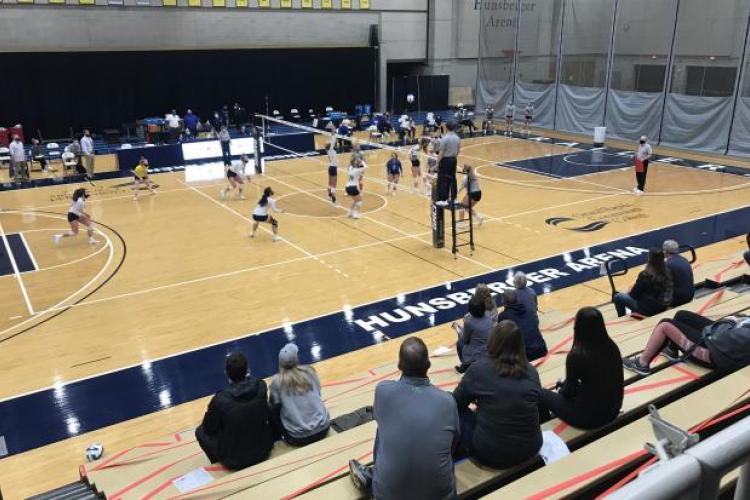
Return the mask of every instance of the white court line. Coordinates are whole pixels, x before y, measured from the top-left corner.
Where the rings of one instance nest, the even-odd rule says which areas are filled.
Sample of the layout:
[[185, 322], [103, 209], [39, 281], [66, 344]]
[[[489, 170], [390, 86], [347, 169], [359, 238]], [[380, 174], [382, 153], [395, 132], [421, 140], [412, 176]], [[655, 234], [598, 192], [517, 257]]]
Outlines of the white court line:
[[[74, 260], [51, 266], [42, 268], [41, 269], [38, 265], [36, 271], [38, 272], [51, 270], [71, 265], [94, 257], [103, 251], [107, 249], [107, 245], [101, 246], [94, 252]], [[39, 232], [43, 231], [58, 232], [60, 229], [50, 228], [41, 228], [37, 229], [26, 230], [25, 232]], [[95, 228], [95, 232], [104, 237], [111, 245], [111, 241], [108, 235], [104, 233], [97, 228]], [[24, 275], [24, 272], [20, 273]]]
[[0, 225], [0, 238], [2, 238], [4, 246], [9, 258], [13, 270], [21, 290], [29, 315], [33, 317], [35, 313], [26, 288], [22, 278], [21, 277], [18, 266], [10, 246], [1, 222]]
[[33, 253], [30, 248], [23, 234], [23, 232], [18, 233], [25, 248], [30, 258], [35, 269], [35, 270], [39, 270], [39, 267]]
[[[351, 277], [341, 270], [320, 259], [310, 252], [286, 238], [280, 237], [280, 240], [288, 244], [300, 252], [324, 265], [347, 278]], [[224, 209], [252, 224], [256, 221], [246, 216], [234, 209], [222, 203], [196, 188], [189, 186], [188, 187], [192, 190]], [[259, 226], [266, 232], [272, 234], [272, 232], [263, 226]], [[187, 186], [185, 182], [179, 180], [177, 181]]]

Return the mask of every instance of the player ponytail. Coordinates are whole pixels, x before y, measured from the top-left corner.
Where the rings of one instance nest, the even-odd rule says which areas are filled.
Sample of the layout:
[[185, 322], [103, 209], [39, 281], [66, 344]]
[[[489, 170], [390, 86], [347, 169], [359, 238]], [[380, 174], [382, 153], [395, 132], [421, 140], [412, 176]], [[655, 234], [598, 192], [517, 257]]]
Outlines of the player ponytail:
[[87, 188], [77, 188], [73, 193], [72, 197], [73, 201], [75, 201], [82, 197], [85, 197], [86, 189]]
[[259, 206], [266, 206], [268, 203], [268, 198], [274, 194], [272, 188], [267, 186], [264, 190], [263, 195], [258, 202]]

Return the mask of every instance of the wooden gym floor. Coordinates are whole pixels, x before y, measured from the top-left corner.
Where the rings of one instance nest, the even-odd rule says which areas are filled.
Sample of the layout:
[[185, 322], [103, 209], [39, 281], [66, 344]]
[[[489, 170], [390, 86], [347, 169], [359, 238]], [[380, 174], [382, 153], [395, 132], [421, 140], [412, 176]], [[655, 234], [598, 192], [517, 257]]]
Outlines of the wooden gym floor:
[[[410, 192], [411, 176], [406, 154], [401, 155], [405, 172], [396, 196], [385, 196], [385, 167], [388, 151], [368, 151], [362, 220], [347, 219], [344, 208], [332, 208], [325, 197], [326, 165], [324, 156], [267, 162], [267, 172], [246, 188], [247, 201], [218, 199], [223, 179], [186, 183], [184, 172], [154, 175], [160, 193], [133, 201], [128, 178], [97, 182], [87, 206], [96, 222], [98, 246], [87, 246], [84, 236], [64, 240], [59, 248], [52, 245], [52, 234], [66, 230], [65, 214], [74, 185], [0, 192], [0, 231], [5, 234], [22, 234], [37, 265], [37, 271], [0, 276], [0, 360], [4, 375], [0, 400], [153, 360], [380, 299], [746, 206], [750, 180], [741, 176], [658, 163], [651, 164], [647, 196], [633, 196], [633, 171], [619, 169], [573, 178], [555, 178], [496, 165], [525, 159], [577, 153], [574, 148], [498, 136], [464, 140], [460, 162], [477, 166], [484, 196], [477, 209], [488, 218], [476, 231], [477, 249], [471, 256], [465, 246], [458, 258], [431, 246], [430, 203], [426, 197]], [[1, 460], [2, 492], [11, 499], [73, 480], [85, 445], [98, 440], [110, 449], [197, 424], [206, 405], [203, 399], [142, 417]], [[540, 297], [541, 310], [566, 310], [608, 302], [610, 293], [603, 279]], [[320, 363], [321, 375], [340, 378], [394, 356], [398, 342], [388, 342]], [[285, 213], [278, 216], [282, 241], [273, 243], [267, 230], [249, 240], [250, 215], [264, 186], [272, 186]], [[608, 224], [596, 232], [579, 232], [549, 225], [546, 219], [563, 217], [587, 222], [607, 218]], [[431, 348], [450, 341], [452, 333], [446, 328], [426, 336]], [[344, 175], [339, 176], [340, 204], [349, 205], [343, 194]], [[734, 240], [726, 252], [739, 250]], [[348, 154], [341, 154], [341, 165], [347, 164]]]

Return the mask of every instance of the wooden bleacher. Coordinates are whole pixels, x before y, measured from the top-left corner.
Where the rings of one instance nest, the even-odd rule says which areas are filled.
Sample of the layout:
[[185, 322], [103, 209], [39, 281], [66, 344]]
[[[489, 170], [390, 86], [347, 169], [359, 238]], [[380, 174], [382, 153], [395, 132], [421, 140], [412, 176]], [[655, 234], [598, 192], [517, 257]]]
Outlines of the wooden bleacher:
[[[147, 443], [115, 454], [100, 462], [81, 466], [81, 474], [110, 498], [214, 498], [218, 497], [247, 498], [257, 496], [280, 498], [304, 497], [355, 498], [359, 496], [347, 478], [349, 458], [370, 461], [376, 427], [373, 422], [340, 434], [332, 433], [323, 441], [298, 449], [278, 443], [268, 461], [240, 471], [231, 472], [218, 465], [210, 465], [195, 441], [192, 430], [176, 433], [156, 443]], [[634, 425], [641, 425], [649, 403], [665, 404], [680, 396], [689, 395], [669, 404], [669, 408], [698, 394], [712, 394], [711, 387], [724, 387], [724, 379], [701, 388], [715, 379], [715, 373], [690, 363], [671, 365], [659, 356], [652, 365], [654, 373], [644, 378], [625, 371], [626, 393], [621, 417], [609, 428], [622, 427], [609, 434], [604, 431], [585, 432], [571, 427], [556, 419], [544, 424], [544, 430], [553, 430], [575, 450], [567, 460]], [[344, 414], [372, 403], [375, 385], [381, 380], [398, 378], [395, 362], [374, 368], [347, 380], [324, 382], [323, 395], [332, 417]], [[572, 314], [549, 312], [541, 316], [541, 324], [550, 352], [546, 357], [535, 362], [544, 386], [551, 386], [564, 375], [566, 355], [572, 343]], [[654, 326], [662, 319], [674, 315], [674, 310], [640, 321], [634, 318], [617, 318], [612, 305], [600, 307], [605, 317], [610, 335], [617, 342], [623, 356], [641, 351]], [[455, 465], [459, 495], [474, 494], [510, 481], [519, 471], [499, 471], [480, 467], [470, 460], [462, 460]], [[726, 288], [717, 288], [706, 295], [681, 308], [717, 318], [750, 308], [750, 293], [739, 295]], [[712, 287], [741, 278], [749, 270], [737, 264], [739, 254], [694, 265], [697, 283], [711, 283]], [[450, 390], [460, 382], [460, 376], [452, 368], [456, 362], [455, 354], [433, 357], [430, 378], [435, 385]], [[204, 468], [213, 478], [210, 484], [181, 495], [172, 480], [199, 468]], [[554, 463], [511, 483], [506, 489], [552, 467]], [[534, 468], [525, 463], [526, 471]]]

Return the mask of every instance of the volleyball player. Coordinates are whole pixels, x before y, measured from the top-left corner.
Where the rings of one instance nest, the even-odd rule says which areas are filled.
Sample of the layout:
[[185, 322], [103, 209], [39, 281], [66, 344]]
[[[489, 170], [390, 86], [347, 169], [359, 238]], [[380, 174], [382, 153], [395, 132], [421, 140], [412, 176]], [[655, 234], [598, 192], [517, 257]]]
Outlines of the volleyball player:
[[346, 192], [348, 196], [352, 197], [353, 201], [351, 208], [348, 213], [348, 217], [355, 219], [359, 219], [361, 217], [360, 210], [362, 203], [362, 198], [361, 194], [363, 186], [362, 180], [367, 166], [363, 160], [359, 159], [352, 155], [351, 163], [348, 168], [348, 178], [346, 186]]
[[398, 153], [394, 151], [386, 165], [388, 182], [387, 187], [387, 194], [395, 196], [397, 188], [400, 178], [403, 173], [403, 170], [401, 162], [398, 157]]
[[242, 155], [239, 164], [232, 163], [227, 167], [226, 174], [229, 185], [221, 189], [220, 196], [222, 200], [226, 200], [229, 191], [237, 188], [238, 192], [237, 199], [242, 200], [246, 199], [243, 193], [243, 188], [245, 181], [252, 182], [252, 176], [246, 176], [247, 168], [249, 164], [249, 159], [247, 155]]
[[69, 237], [74, 237], [78, 235], [80, 224], [84, 225], [87, 229], [88, 239], [89, 244], [94, 245], [99, 242], [93, 238], [94, 230], [90, 215], [85, 210], [85, 201], [90, 195], [85, 188], [79, 188], [74, 191], [72, 198], [72, 203], [68, 210], [67, 219], [70, 225], [70, 231], [66, 233], [56, 234], [53, 238], [55, 245], [59, 246], [62, 238]]
[[424, 144], [424, 152], [427, 156], [427, 167], [423, 179], [425, 193], [426, 197], [431, 195], [433, 181], [437, 178], [438, 164], [437, 155], [438, 145], [440, 138], [439, 136]]
[[485, 110], [485, 119], [483, 122], [482, 127], [483, 135], [494, 135], [494, 115], [495, 111], [493, 106], [490, 103]]
[[525, 118], [524, 123], [523, 132], [527, 137], [529, 134], [529, 128], [533, 119], [534, 109], [534, 104], [530, 102], [525, 105]]
[[277, 241], [281, 238], [278, 235], [278, 222], [274, 217], [269, 214], [269, 208], [278, 213], [283, 213], [283, 210], [278, 208], [274, 199], [270, 197], [274, 195], [274, 193], [271, 187], [266, 187], [263, 192], [263, 194], [253, 212], [252, 217], [254, 221], [250, 238], [254, 238], [257, 230], [261, 222], [266, 222], [271, 225], [273, 234], [272, 239], [273, 241]]
[[[465, 164], [463, 168], [463, 178], [459, 193], [466, 189], [466, 193], [461, 202], [462, 206], [468, 207], [470, 201], [472, 215], [481, 227], [484, 217], [473, 208], [481, 201], [482, 193], [478, 178], [472, 166], [467, 164]], [[460, 211], [459, 218], [463, 219], [465, 215], [463, 207]]]
[[513, 120], [515, 112], [515, 107], [513, 102], [509, 102], [505, 108], [506, 131], [505, 134], [507, 136], [512, 136], [513, 130]]
[[328, 196], [331, 200], [331, 205], [336, 208], [337, 205], [336, 190], [337, 185], [338, 161], [337, 153], [335, 149], [335, 143], [333, 137], [332, 137], [330, 142], [326, 146], [329, 161], [328, 170]]
[[155, 185], [150, 179], [148, 175], [148, 159], [141, 157], [140, 161], [133, 171], [134, 176], [133, 191], [133, 197], [136, 201], [138, 197], [138, 190], [141, 185], [144, 185], [149, 188], [152, 194], [156, 194]]
[[421, 178], [420, 149], [424, 149], [429, 140], [424, 138], [419, 142], [411, 147], [409, 155], [411, 164], [411, 168], [413, 181], [413, 191], [417, 191], [419, 188], [419, 182]]

